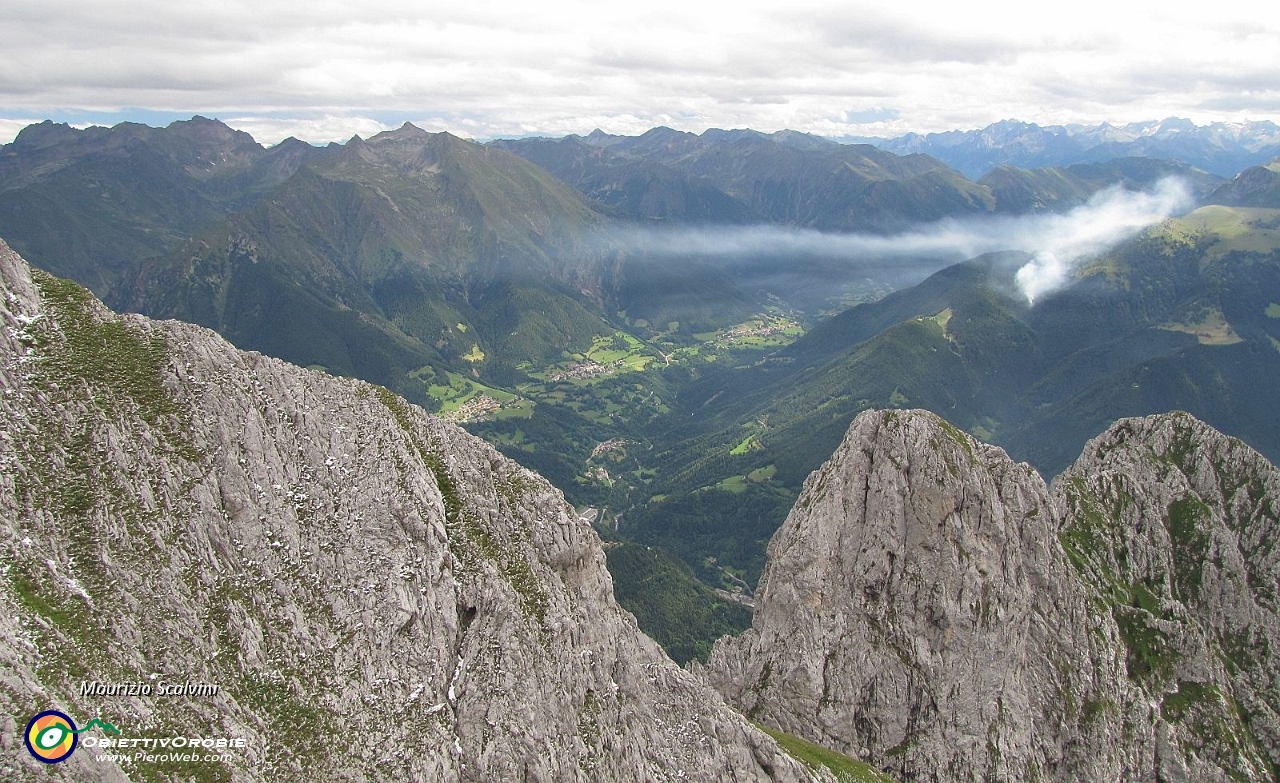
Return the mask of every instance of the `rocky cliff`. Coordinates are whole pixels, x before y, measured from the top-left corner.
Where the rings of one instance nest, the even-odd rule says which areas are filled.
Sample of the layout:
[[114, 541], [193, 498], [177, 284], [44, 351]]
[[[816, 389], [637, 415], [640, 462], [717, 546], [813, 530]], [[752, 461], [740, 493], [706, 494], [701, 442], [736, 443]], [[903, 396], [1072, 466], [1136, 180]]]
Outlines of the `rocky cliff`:
[[[210, 331], [183, 324], [112, 315], [80, 287], [30, 269], [0, 242], [0, 572], [0, 776], [7, 780], [75, 779], [539, 781], [674, 780], [799, 781], [809, 774], [694, 677], [674, 666], [615, 603], [599, 541], [549, 484], [462, 431], [426, 415], [379, 387], [302, 370], [256, 354], [238, 352]], [[94, 727], [67, 760], [45, 768], [22, 747], [28, 717], [55, 707], [83, 725], [98, 717], [131, 738], [226, 737], [246, 740], [220, 760], [151, 758], [99, 762], [89, 739], [113, 736]], [[160, 695], [161, 683], [188, 683], [217, 693]], [[96, 694], [121, 682], [149, 686], [151, 694]]]
[[886, 411], [860, 414], [832, 459], [810, 477], [792, 513], [771, 542], [752, 629], [739, 638], [720, 640], [704, 673], [729, 701], [760, 722], [860, 756], [908, 781], [1049, 780], [1275, 780], [1280, 757], [1277, 728], [1280, 634], [1280, 560], [1275, 551], [1280, 474], [1254, 451], [1182, 413], [1120, 422], [1090, 444], [1078, 462], [1048, 488], [1038, 474], [925, 411]]

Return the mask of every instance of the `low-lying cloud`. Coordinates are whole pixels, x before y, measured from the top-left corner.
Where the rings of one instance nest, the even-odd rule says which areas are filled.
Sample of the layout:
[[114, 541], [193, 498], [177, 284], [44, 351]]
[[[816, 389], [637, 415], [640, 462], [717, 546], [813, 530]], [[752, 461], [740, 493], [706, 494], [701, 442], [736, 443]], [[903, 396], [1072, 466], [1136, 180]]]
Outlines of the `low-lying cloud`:
[[1193, 204], [1190, 194], [1182, 179], [1166, 178], [1158, 183], [1152, 191], [1134, 193], [1115, 186], [1097, 194], [1086, 204], [1064, 215], [1052, 217], [1045, 226], [1039, 227], [1042, 237], [1039, 243], [1022, 249], [1035, 248], [1036, 257], [1016, 272], [1016, 283], [1030, 302], [1065, 285], [1080, 265], [1153, 224], [1185, 210]]
[[735, 227], [673, 227], [632, 229], [614, 237], [628, 247], [654, 255], [691, 256], [732, 259], [812, 257], [880, 262], [886, 266], [908, 261], [936, 268], [995, 251], [1023, 251], [1034, 257], [1016, 273], [1016, 285], [1030, 303], [1068, 283], [1075, 269], [1149, 226], [1192, 207], [1192, 199], [1186, 185], [1178, 178], [1166, 178], [1147, 191], [1132, 191], [1117, 185], [1097, 193], [1086, 203], [1064, 213], [948, 219], [891, 235], [831, 233], [766, 225]]

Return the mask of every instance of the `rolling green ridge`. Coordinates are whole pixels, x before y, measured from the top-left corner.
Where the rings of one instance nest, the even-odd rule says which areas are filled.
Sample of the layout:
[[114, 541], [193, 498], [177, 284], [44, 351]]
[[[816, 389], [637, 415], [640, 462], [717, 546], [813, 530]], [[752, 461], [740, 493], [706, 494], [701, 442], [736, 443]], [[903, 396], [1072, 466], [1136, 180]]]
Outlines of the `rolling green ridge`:
[[1274, 162], [1268, 165], [1251, 167], [1240, 173], [1209, 195], [1209, 202], [1228, 206], [1247, 207], [1280, 208], [1280, 165]]
[[1019, 213], [1058, 210], [1081, 204], [1099, 190], [1117, 185], [1139, 190], [1153, 185], [1165, 177], [1175, 176], [1182, 180], [1197, 197], [1205, 197], [1222, 184], [1222, 178], [1181, 163], [1138, 157], [1127, 157], [1103, 162], [1079, 163], [1068, 166], [1026, 169], [1007, 165], [998, 166], [983, 175], [977, 182], [990, 189], [995, 199], [997, 211]]
[[[480, 352], [500, 365], [509, 344], [521, 353], [588, 343], [599, 322], [564, 290], [572, 272], [551, 257], [581, 258], [573, 243], [596, 217], [577, 196], [517, 158], [455, 139], [406, 128], [321, 154], [283, 183], [270, 198], [213, 226], [166, 257], [142, 264], [132, 282], [129, 305], [156, 315], [182, 316], [215, 328], [247, 347], [266, 350], [291, 360], [398, 385], [402, 375], [430, 363], [466, 368]], [[343, 360], [331, 362], [306, 356], [314, 344], [345, 345], [350, 355], [368, 350], [349, 343], [348, 333], [327, 328], [334, 319], [320, 317], [288, 334], [274, 334], [272, 313], [243, 306], [262, 276], [289, 282], [270, 293], [276, 308], [350, 312], [396, 361], [375, 377]], [[471, 334], [461, 334], [456, 325], [470, 326]]]
[[827, 230], [889, 230], [913, 222], [987, 211], [993, 204], [989, 191], [923, 154], [899, 157], [866, 145], [798, 144], [759, 133], [710, 131], [700, 136], [659, 127], [637, 137], [567, 137], [559, 140], [539, 139], [505, 140], [494, 143], [528, 158], [596, 200], [626, 214], [641, 218], [713, 223], [771, 222]]

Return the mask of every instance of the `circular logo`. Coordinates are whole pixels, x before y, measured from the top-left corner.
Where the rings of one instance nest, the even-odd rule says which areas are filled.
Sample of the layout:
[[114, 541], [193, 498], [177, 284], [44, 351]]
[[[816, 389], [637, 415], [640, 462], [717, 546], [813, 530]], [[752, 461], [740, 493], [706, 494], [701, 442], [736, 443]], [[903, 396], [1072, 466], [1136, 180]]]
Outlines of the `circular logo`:
[[78, 743], [74, 721], [64, 713], [54, 710], [48, 710], [38, 714], [29, 721], [24, 737], [27, 750], [38, 760], [47, 764], [53, 764], [64, 760], [72, 754]]

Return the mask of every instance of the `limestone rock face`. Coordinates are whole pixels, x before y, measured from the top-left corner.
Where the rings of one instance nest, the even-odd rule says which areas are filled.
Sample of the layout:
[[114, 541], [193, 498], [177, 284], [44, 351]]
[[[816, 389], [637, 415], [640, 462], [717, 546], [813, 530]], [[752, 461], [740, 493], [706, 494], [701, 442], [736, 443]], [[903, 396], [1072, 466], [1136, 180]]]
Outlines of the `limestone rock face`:
[[1156, 732], [1156, 767], [1161, 780], [1275, 780], [1280, 764], [1280, 565], [1277, 513], [1280, 508], [1280, 472], [1252, 449], [1184, 413], [1123, 420], [1089, 443], [1080, 459], [1053, 483], [1055, 510], [1063, 521], [1059, 540], [1095, 603], [1109, 606], [1109, 617], [1120, 639], [1129, 680], [1149, 703]]
[[726, 698], [756, 720], [864, 758], [907, 781], [1050, 780], [1270, 780], [1280, 757], [1275, 750], [1277, 575], [1273, 549], [1278, 473], [1257, 454], [1183, 414], [1124, 421], [1090, 444], [1081, 460], [1049, 489], [1033, 470], [922, 411], [872, 411], [858, 416], [833, 458], [809, 478], [791, 514], [771, 542], [752, 629], [737, 639], [721, 639], [703, 673]]
[[[366, 383], [322, 375], [233, 348], [212, 332], [184, 324], [113, 315], [79, 287], [32, 270], [0, 242], [0, 570], [0, 715], [22, 718], [7, 728], [0, 778], [44, 780], [51, 776], [20, 747], [26, 717], [56, 707], [83, 724], [95, 717], [117, 726], [126, 737], [240, 737], [248, 744], [220, 761], [98, 761], [87, 746], [49, 769], [55, 778], [83, 780], [170, 777], [227, 780], [479, 781], [806, 780], [809, 774], [694, 676], [676, 667], [615, 603], [599, 540], [549, 484], [471, 436]], [[152, 695], [82, 694], [84, 682], [149, 684]], [[216, 695], [159, 696], [159, 683], [217, 684]]]

